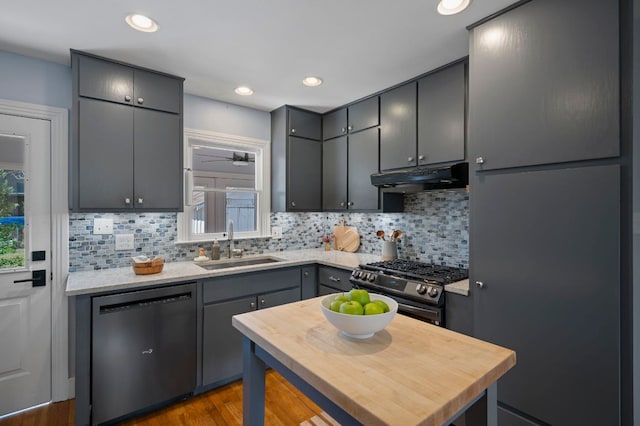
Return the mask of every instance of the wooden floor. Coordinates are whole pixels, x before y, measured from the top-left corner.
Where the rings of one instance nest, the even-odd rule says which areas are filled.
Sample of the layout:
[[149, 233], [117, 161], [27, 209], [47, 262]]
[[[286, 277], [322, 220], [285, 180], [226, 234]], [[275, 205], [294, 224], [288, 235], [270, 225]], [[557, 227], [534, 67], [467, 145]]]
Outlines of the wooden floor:
[[[122, 424], [129, 426], [145, 425], [152, 426], [179, 425], [242, 425], [242, 384], [240, 380], [230, 384], [142, 416], [130, 419]], [[317, 424], [316, 419], [325, 417], [322, 410], [277, 373], [269, 370], [266, 377], [265, 414], [265, 425], [287, 425], [296, 426], [305, 421], [311, 421], [305, 424]], [[74, 410], [73, 399], [53, 404], [0, 420], [0, 426], [58, 426], [74, 424]]]

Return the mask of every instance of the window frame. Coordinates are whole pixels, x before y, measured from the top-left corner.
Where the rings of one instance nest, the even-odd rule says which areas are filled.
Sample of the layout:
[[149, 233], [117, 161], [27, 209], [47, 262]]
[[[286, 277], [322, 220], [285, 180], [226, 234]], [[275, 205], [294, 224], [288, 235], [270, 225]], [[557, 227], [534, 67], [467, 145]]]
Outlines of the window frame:
[[226, 232], [215, 233], [193, 234], [191, 227], [191, 219], [194, 207], [188, 204], [193, 190], [193, 174], [191, 169], [192, 161], [192, 147], [196, 145], [209, 144], [238, 150], [255, 152], [255, 168], [256, 184], [255, 190], [257, 194], [256, 207], [257, 212], [256, 219], [256, 230], [251, 232], [234, 232], [234, 240], [271, 237], [271, 223], [270, 219], [271, 203], [271, 148], [270, 141], [203, 130], [184, 128], [184, 172], [183, 204], [184, 210], [177, 215], [177, 244], [186, 244], [210, 242], [214, 240], [224, 241], [228, 239]]

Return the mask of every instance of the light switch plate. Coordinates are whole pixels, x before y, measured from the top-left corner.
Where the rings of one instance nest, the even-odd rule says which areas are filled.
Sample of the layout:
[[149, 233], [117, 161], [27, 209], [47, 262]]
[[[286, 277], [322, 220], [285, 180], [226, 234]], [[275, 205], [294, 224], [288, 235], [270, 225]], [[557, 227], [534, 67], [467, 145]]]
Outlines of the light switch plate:
[[282, 227], [278, 226], [273, 226], [271, 229], [272, 238], [275, 239], [281, 239], [282, 237]]
[[99, 234], [108, 235], [113, 234], [113, 219], [109, 218], [95, 218], [93, 224], [93, 234]]
[[134, 234], [115, 234], [115, 250], [134, 250]]

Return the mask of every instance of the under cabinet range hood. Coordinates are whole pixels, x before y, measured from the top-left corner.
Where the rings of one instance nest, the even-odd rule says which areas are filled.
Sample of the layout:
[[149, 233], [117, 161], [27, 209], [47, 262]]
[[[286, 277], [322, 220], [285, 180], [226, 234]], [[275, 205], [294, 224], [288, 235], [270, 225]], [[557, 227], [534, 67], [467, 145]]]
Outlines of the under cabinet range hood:
[[465, 188], [468, 184], [468, 163], [464, 162], [450, 165], [434, 167], [430, 168], [426, 167], [418, 167], [396, 171], [376, 173], [371, 175], [371, 183], [375, 186], [382, 188], [386, 192], [393, 192], [408, 193], [442, 189], [446, 189]]

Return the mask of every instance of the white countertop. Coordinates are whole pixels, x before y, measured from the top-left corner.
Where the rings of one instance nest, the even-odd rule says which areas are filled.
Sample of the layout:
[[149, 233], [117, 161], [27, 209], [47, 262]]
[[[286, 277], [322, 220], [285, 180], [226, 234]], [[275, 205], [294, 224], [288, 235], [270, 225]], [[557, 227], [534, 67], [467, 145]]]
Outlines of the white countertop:
[[[163, 270], [159, 274], [143, 275], [135, 275], [131, 267], [75, 272], [69, 274], [65, 292], [67, 296], [79, 295], [118, 290], [126, 290], [155, 285], [185, 281], [256, 271], [260, 271], [285, 267], [317, 263], [323, 265], [350, 270], [359, 265], [382, 260], [379, 255], [333, 251], [325, 251], [321, 249], [308, 249], [304, 250], [274, 252], [251, 256], [246, 256], [241, 259], [249, 259], [253, 257], [273, 257], [283, 260], [278, 262], [220, 269], [216, 270], [207, 270], [190, 261], [165, 263]], [[446, 291], [468, 296], [468, 280], [458, 282], [450, 284], [445, 287]]]

